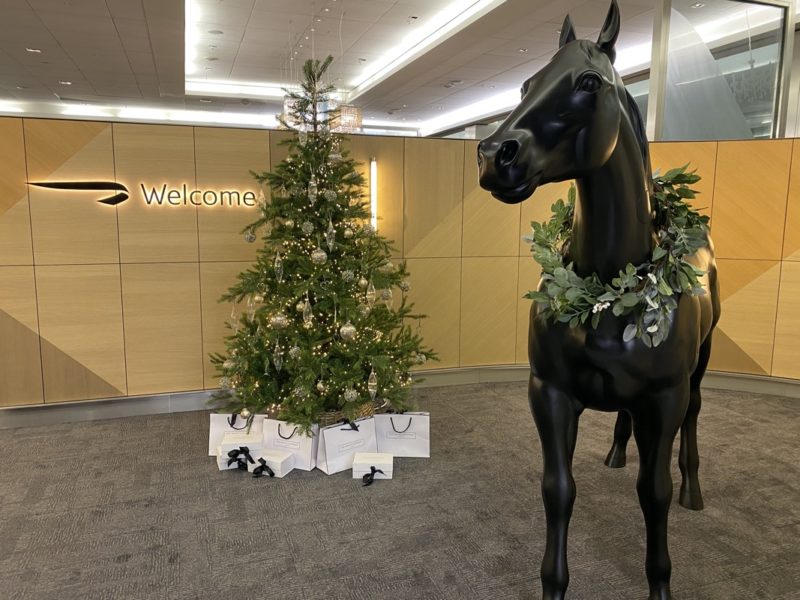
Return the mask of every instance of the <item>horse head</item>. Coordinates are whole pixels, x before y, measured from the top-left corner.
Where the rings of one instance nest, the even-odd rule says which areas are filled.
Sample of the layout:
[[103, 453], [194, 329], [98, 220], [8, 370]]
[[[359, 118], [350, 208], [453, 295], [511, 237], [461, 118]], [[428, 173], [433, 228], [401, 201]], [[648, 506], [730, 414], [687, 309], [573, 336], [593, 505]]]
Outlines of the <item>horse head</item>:
[[616, 147], [620, 124], [628, 105], [626, 92], [620, 77], [614, 68], [615, 45], [620, 29], [620, 16], [617, 1], [613, 0], [597, 42], [577, 40], [570, 16], [566, 17], [561, 31], [558, 51], [545, 67], [524, 82], [521, 91], [521, 102], [492, 135], [481, 141], [478, 147], [478, 161], [480, 172], [480, 185], [501, 201], [512, 204], [525, 200], [542, 184], [572, 179], [604, 165]]

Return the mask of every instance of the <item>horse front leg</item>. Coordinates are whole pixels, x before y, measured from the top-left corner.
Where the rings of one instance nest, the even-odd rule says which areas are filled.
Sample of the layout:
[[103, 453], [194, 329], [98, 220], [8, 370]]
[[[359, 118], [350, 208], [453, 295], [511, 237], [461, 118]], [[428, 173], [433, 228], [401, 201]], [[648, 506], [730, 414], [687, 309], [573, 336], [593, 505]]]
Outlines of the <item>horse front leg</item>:
[[541, 577], [543, 592], [542, 600], [563, 600], [569, 581], [567, 558], [567, 533], [576, 494], [575, 483], [572, 474], [572, 462], [576, 441], [579, 415], [582, 409], [571, 397], [552, 385], [541, 381], [532, 375], [529, 387], [529, 398], [533, 415], [540, 439], [543, 456], [542, 492], [547, 524], [546, 545], [541, 567]]
[[698, 418], [701, 408], [701, 383], [707, 367], [711, 351], [711, 333], [702, 345], [699, 353], [698, 364], [690, 380], [690, 398], [687, 412], [681, 428], [681, 439], [679, 455], [679, 463], [682, 479], [679, 498], [679, 502], [682, 506], [691, 510], [702, 510], [704, 506], [698, 475], [699, 465], [699, 454], [697, 444], [697, 426]]
[[637, 484], [637, 491], [646, 526], [646, 572], [650, 590], [649, 600], [671, 600], [670, 582], [671, 566], [667, 536], [669, 511], [673, 488], [670, 465], [673, 443], [687, 409], [689, 394], [687, 381], [685, 385], [647, 397], [633, 416], [633, 429], [640, 457], [640, 466]]
[[632, 420], [630, 414], [626, 411], [620, 410], [617, 415], [612, 446], [605, 460], [605, 464], [611, 468], [623, 468], [626, 464], [626, 448], [632, 432]]

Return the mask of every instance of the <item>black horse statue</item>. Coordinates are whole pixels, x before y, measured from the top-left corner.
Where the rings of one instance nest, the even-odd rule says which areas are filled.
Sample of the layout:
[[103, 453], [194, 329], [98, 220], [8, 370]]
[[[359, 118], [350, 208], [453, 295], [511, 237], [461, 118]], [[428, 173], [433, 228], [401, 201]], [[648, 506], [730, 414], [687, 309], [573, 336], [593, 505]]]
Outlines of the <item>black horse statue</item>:
[[[580, 415], [585, 408], [618, 412], [614, 444], [606, 462], [611, 466], [624, 466], [626, 441], [633, 432], [640, 456], [637, 490], [646, 526], [646, 572], [650, 590], [649, 600], [670, 600], [671, 564], [667, 541], [668, 513], [672, 497], [671, 454], [676, 433], [681, 429], [680, 465], [683, 479], [679, 503], [691, 509], [702, 509], [702, 498], [697, 476], [696, 424], [701, 402], [700, 384], [710, 356], [712, 332], [721, 311], [711, 239], [705, 249], [696, 252], [689, 260], [706, 273], [700, 279], [704, 295], [679, 294], [665, 341], [651, 348], [637, 338], [623, 342], [623, 330], [635, 318], [604, 311], [596, 329], [587, 324], [574, 327], [543, 317], [536, 301], [531, 307], [529, 333], [529, 397], [543, 452], [542, 492], [547, 522], [546, 546], [541, 569], [543, 600], [563, 600], [568, 585], [567, 532], [576, 493], [572, 464]], [[627, 264], [640, 265], [649, 261], [656, 239], [651, 202], [652, 176], [644, 127], [640, 113], [613, 66], [620, 21], [616, 0], [612, 4], [597, 42], [577, 39], [568, 15], [560, 34], [560, 47], [551, 62], [522, 85], [522, 101], [495, 132], [479, 144], [480, 184], [500, 201], [514, 205], [528, 198], [540, 184], [575, 179], [578, 190], [570, 241], [565, 245], [565, 258], [582, 278], [596, 272], [602, 282], [610, 282]]]

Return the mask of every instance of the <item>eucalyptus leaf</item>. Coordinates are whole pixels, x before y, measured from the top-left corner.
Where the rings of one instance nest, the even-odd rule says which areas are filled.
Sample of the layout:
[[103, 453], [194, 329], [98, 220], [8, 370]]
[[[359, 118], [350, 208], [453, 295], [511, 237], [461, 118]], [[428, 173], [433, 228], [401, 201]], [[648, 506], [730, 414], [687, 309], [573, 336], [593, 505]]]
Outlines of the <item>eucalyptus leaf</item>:
[[628, 342], [635, 338], [637, 333], [637, 328], [636, 324], [632, 323], [627, 325], [624, 330], [623, 335], [623, 341]]

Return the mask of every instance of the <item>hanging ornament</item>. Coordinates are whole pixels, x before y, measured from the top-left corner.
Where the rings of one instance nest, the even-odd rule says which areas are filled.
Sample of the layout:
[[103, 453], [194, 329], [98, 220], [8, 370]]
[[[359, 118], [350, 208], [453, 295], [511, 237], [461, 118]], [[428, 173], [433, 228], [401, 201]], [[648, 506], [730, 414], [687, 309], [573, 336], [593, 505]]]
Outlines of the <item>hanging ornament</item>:
[[417, 355], [416, 360], [417, 364], [421, 364], [419, 365], [425, 364], [427, 360], [427, 355], [421, 353]]
[[390, 261], [387, 260], [385, 263], [380, 266], [378, 270], [383, 273], [390, 273], [394, 268], [394, 264]]
[[265, 358], [264, 363], [264, 370], [263, 374], [266, 375], [270, 374], [269, 373], [269, 359], [267, 358]]
[[367, 235], [371, 235], [375, 233], [375, 231], [374, 227], [370, 224], [364, 224], [362, 228], [363, 232]]
[[405, 281], [400, 282], [399, 286], [402, 291], [404, 292], [408, 292], [411, 288], [410, 284], [409, 282], [404, 280]]
[[349, 270], [344, 270], [341, 275], [342, 279], [345, 283], [349, 283], [353, 281], [355, 277], [355, 275], [353, 271]]
[[373, 307], [376, 299], [376, 290], [372, 281], [370, 281], [367, 288], [365, 296], [367, 303], [371, 309]]
[[352, 386], [345, 389], [344, 394], [344, 398], [346, 402], [355, 402], [358, 398], [358, 393]]
[[283, 364], [283, 352], [281, 347], [276, 343], [273, 353], [272, 361], [276, 371], [280, 372], [282, 368]]
[[312, 251], [311, 256], [311, 261], [316, 265], [320, 265], [324, 264], [327, 260], [327, 254], [321, 248], [317, 247], [316, 249]]
[[374, 400], [378, 389], [378, 385], [377, 376], [373, 368], [368, 378], [368, 382], [367, 387], [371, 400], [375, 401]]
[[259, 187], [259, 193], [257, 199], [258, 203], [265, 203], [266, 201], [266, 197], [263, 184], [262, 183]]
[[350, 228], [348, 227], [344, 229], [343, 234], [345, 238], [350, 239], [354, 236], [354, 231]]
[[282, 329], [288, 326], [289, 322], [288, 318], [284, 313], [280, 313], [273, 315], [270, 319], [270, 324], [273, 328], [278, 329]]
[[360, 304], [359, 306], [359, 310], [362, 316], [366, 317], [370, 314], [371, 310], [370, 306], [366, 304]]
[[317, 199], [318, 192], [318, 188], [316, 178], [312, 175], [309, 181], [308, 190], [308, 197], [311, 204], [314, 205]]
[[279, 189], [279, 194], [282, 196], [286, 196], [287, 190], [284, 184], [281, 184], [281, 185]]
[[299, 196], [301, 192], [300, 188], [296, 186], [293, 186], [289, 191], [291, 196]]
[[329, 251], [333, 251], [335, 243], [335, 239], [336, 233], [331, 219], [329, 216], [329, 222], [327, 230], [325, 235], [326, 241]]
[[284, 220], [284, 225], [287, 229], [291, 229], [295, 226], [295, 222], [293, 219], [289, 218], [289, 219]]
[[301, 226], [301, 230], [307, 235], [309, 235], [313, 233], [314, 229], [314, 224], [309, 221], [304, 221]]
[[278, 252], [274, 261], [274, 267], [276, 278], [278, 283], [281, 283], [283, 279], [283, 272], [284, 274], [283, 265], [283, 261], [281, 257], [280, 252]]
[[251, 414], [250, 410], [246, 407], [245, 407], [243, 408], [242, 408], [239, 414], [242, 418], [247, 419], [249, 418]]
[[317, 391], [321, 393], [325, 393], [327, 388], [324, 382], [324, 381], [321, 380], [317, 382], [316, 387]]
[[304, 311], [306, 302], [304, 301], [306, 300], [300, 300], [296, 305], [296, 310], [298, 313], [302, 313]]
[[244, 238], [247, 243], [252, 243], [256, 241], [257, 237], [255, 233], [252, 229], [248, 229], [244, 234]]
[[384, 305], [387, 309], [391, 309], [393, 305], [393, 293], [390, 287], [385, 289], [381, 290], [380, 294], [380, 298]]
[[298, 143], [302, 146], [304, 146], [307, 142], [308, 135], [306, 131], [302, 130], [301, 130], [299, 131], [298, 132]]
[[358, 287], [362, 289], [366, 289], [369, 284], [368, 280], [366, 278], [362, 277], [358, 279]]
[[342, 338], [346, 341], [351, 341], [355, 338], [356, 332], [356, 327], [349, 321], [340, 328], [339, 332]]
[[227, 370], [233, 369], [235, 365], [234, 361], [230, 359], [226, 359], [223, 363], [223, 368]]
[[324, 192], [324, 196], [327, 201], [330, 202], [334, 202], [337, 200], [338, 196], [337, 192], [335, 190], [329, 189]]
[[310, 301], [306, 299], [304, 308], [303, 313], [303, 319], [305, 329], [310, 329], [313, 324], [313, 314]]
[[220, 378], [219, 383], [220, 387], [224, 389], [230, 389], [231, 383], [231, 379], [227, 377], [224, 377]]
[[349, 206], [354, 207], [358, 205], [361, 204], [361, 200], [359, 196], [355, 196], [350, 198], [349, 202]]
[[289, 357], [293, 359], [297, 359], [300, 355], [301, 354], [301, 350], [299, 346], [295, 345], [289, 351]]
[[306, 390], [301, 386], [297, 386], [293, 389], [292, 393], [295, 397], [302, 398], [308, 395]]
[[264, 301], [264, 297], [261, 293], [257, 293], [252, 296], [253, 300], [254, 303], [259, 304], [263, 303]]
[[375, 331], [374, 338], [376, 342], [378, 342], [382, 339], [383, 335], [383, 332], [381, 331]]
[[332, 162], [337, 163], [342, 161], [343, 157], [339, 149], [338, 148], [334, 148], [329, 155], [329, 158]]

